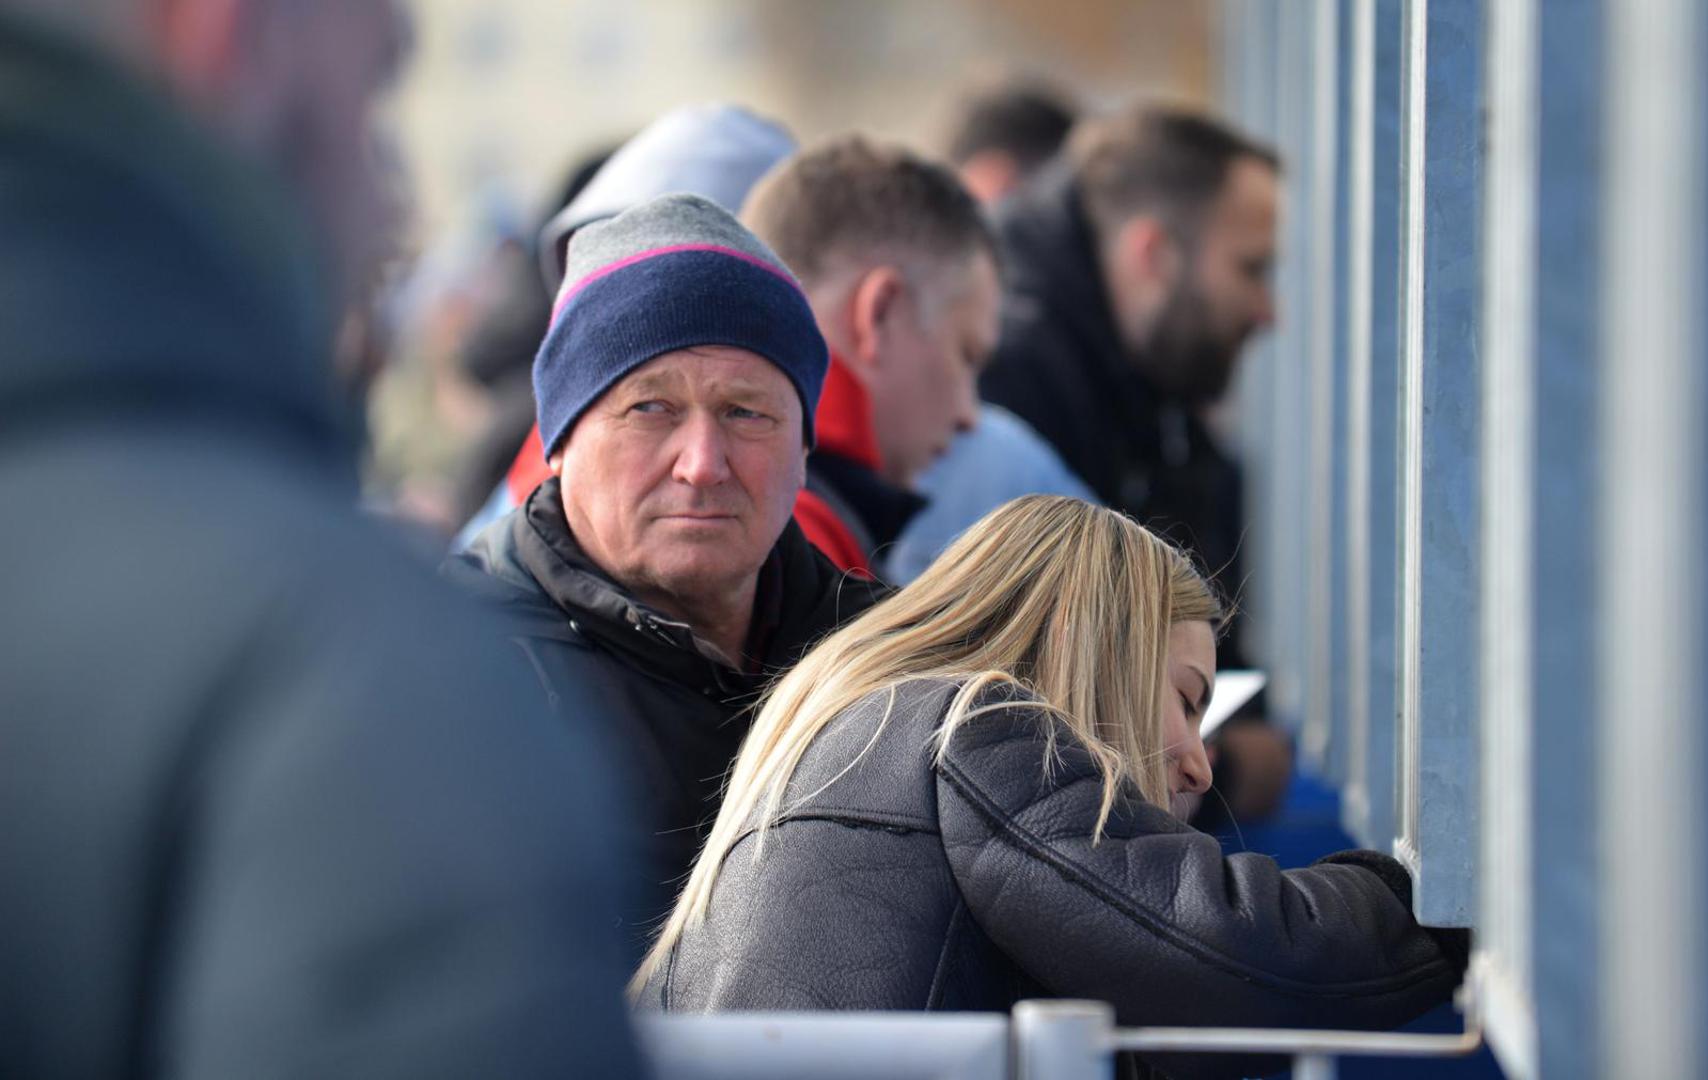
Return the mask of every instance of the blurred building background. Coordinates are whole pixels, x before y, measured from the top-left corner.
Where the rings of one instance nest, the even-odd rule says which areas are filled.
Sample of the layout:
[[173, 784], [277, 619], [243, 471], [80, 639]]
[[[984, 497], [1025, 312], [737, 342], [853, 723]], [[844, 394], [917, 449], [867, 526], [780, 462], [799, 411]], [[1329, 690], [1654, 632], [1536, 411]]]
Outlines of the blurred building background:
[[488, 400], [465, 382], [448, 352], [467, 325], [494, 244], [524, 240], [577, 161], [616, 144], [674, 105], [719, 100], [744, 104], [783, 123], [802, 141], [856, 129], [940, 152], [956, 95], [978, 78], [1007, 73], [1047, 79], [1093, 110], [1145, 96], [1204, 103], [1216, 90], [1216, 13], [1214, 0], [629, 0], [408, 0], [416, 25], [416, 53], [391, 106], [415, 212], [407, 286], [392, 307], [392, 361], [375, 390], [370, 488], [412, 516], [450, 526], [457, 463], [487, 418]]
[[1095, 106], [1150, 93], [1206, 101], [1213, 87], [1212, 3], [1200, 0], [804, 0], [410, 0], [417, 26], [417, 54], [396, 101], [400, 131], [418, 193], [421, 225], [428, 236], [494, 199], [531, 203], [546, 196], [578, 154], [622, 139], [671, 106], [707, 100], [738, 101], [782, 122], [803, 140], [855, 128], [933, 146], [955, 90], [984, 69], [1017, 70], [1051, 77]]

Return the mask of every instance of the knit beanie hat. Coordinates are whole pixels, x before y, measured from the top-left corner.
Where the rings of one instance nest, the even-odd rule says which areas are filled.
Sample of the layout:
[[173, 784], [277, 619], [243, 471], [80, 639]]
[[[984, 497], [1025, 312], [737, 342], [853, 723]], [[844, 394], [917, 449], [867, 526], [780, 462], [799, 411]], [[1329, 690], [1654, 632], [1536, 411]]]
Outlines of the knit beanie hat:
[[577, 231], [570, 242], [564, 282], [555, 304], [552, 324], [534, 362], [533, 378], [542, 444], [550, 456], [589, 407], [632, 370], [663, 354], [695, 346], [720, 345], [744, 348], [770, 361], [789, 378], [801, 400], [807, 445], [813, 441], [813, 416], [828, 366], [828, 351], [801, 286], [776, 255], [726, 211], [699, 195], [675, 194], [659, 197]]

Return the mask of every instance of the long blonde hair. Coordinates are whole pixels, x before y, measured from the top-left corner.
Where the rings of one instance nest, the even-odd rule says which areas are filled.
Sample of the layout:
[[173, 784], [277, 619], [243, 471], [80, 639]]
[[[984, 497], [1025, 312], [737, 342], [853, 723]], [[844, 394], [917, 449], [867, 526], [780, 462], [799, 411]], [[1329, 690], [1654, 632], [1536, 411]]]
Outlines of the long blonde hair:
[[787, 814], [783, 802], [788, 782], [816, 736], [841, 712], [873, 692], [924, 678], [948, 678], [962, 683], [936, 736], [940, 758], [956, 728], [982, 711], [971, 704], [988, 686], [1005, 683], [1026, 689], [1090, 751], [1102, 775], [1102, 803], [1093, 836], [1100, 836], [1123, 783], [1131, 782], [1150, 803], [1167, 810], [1169, 799], [1162, 720], [1168, 630], [1179, 621], [1221, 621], [1222, 609], [1208, 584], [1177, 549], [1119, 513], [1064, 496], [1028, 496], [1003, 505], [966, 531], [915, 582], [829, 636], [769, 689], [731, 771], [722, 809], [676, 906], [630, 986], [637, 993], [691, 924], [705, 917], [719, 870], [756, 808], [762, 807], [754, 857], [762, 851], [766, 830]]

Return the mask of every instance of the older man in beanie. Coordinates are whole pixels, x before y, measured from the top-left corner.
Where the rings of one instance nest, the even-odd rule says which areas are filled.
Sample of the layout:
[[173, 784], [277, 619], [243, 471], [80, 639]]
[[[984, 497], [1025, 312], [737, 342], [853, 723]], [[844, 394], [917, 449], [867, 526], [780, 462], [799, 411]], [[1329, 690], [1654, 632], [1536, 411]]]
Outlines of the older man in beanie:
[[642, 897], [623, 929], [636, 947], [669, 905], [715, 810], [720, 782], [748, 726], [745, 711], [767, 679], [796, 660], [811, 643], [875, 599], [870, 587], [847, 581], [790, 520], [813, 439], [812, 420], [829, 359], [805, 295], [776, 255], [723, 210], [699, 196], [671, 194], [579, 231], [569, 246], [565, 278], [534, 374], [542, 442], [554, 476], [447, 564], [447, 574], [510, 613], [512, 639], [528, 654], [549, 700], [572, 698], [592, 685], [619, 705], [610, 735], [646, 796], [652, 841]]

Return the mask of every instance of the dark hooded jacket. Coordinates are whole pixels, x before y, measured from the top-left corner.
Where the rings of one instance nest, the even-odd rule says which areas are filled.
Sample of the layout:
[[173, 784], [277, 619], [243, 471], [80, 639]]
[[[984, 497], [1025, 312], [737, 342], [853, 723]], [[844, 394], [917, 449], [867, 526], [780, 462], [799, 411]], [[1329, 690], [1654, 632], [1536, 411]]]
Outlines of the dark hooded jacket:
[[757, 670], [738, 670], [682, 622], [672, 620], [634, 598], [586, 557], [565, 521], [560, 483], [555, 477], [536, 489], [525, 504], [485, 529], [468, 548], [445, 563], [446, 576], [497, 609], [506, 619], [507, 635], [526, 656], [548, 701], [573, 701], [591, 689], [613, 704], [608, 730], [643, 805], [631, 808], [652, 835], [630, 895], [636, 898], [625, 919], [625, 936], [636, 955], [669, 909], [699, 847], [704, 828], [716, 814], [722, 781], [750, 724], [748, 712], [771, 679], [794, 663], [814, 642], [869, 606], [882, 594], [878, 586], [843, 574], [809, 543], [791, 520], [760, 571], [751, 649], [761, 662]]
[[[1161, 395], [1146, 379], [1118, 336], [1090, 229], [1066, 160], [1058, 160], [998, 212], [1006, 278], [1000, 343], [981, 380], [981, 395], [1019, 415], [1050, 443], [1105, 504], [1129, 514], [1144, 525], [1195, 552], [1202, 566], [1226, 582], [1241, 580], [1236, 563], [1242, 524], [1240, 470], [1221, 450], [1194, 411]], [[1224, 654], [1223, 664], [1237, 666], [1237, 658]]]
[[602, 813], [611, 795], [583, 730], [553, 721], [475, 611], [355, 509], [355, 433], [330, 379], [328, 317], [303, 221], [266, 180], [221, 152], [153, 92], [66, 44], [0, 18], [0, 543], [0, 1077], [554, 1076], [634, 1074], [609, 926], [617, 866]]
[[[1223, 855], [1219, 843], [1127, 792], [1118, 797], [1100, 840], [1092, 840], [1102, 801], [1102, 779], [1090, 752], [1065, 728], [1048, 737], [1052, 721], [1021, 693], [1001, 686], [980, 691], [965, 722], [936, 761], [936, 735], [960, 685], [946, 680], [918, 680], [874, 693], [831, 720], [802, 757], [782, 801], [783, 815], [757, 851], [758, 809], [723, 862], [704, 921], [691, 924], [646, 985], [642, 1005], [687, 1012], [799, 1009], [1005, 1011], [1024, 997], [1108, 1000], [1122, 1025], [1384, 1028], [1400, 1024], [1447, 1000], [1463, 967], [1463, 937], [1422, 930], [1409, 913], [1410, 881], [1397, 862], [1372, 852], [1349, 852], [1286, 873], [1261, 854]], [[1167, 1060], [1170, 1072], [1246, 1075], [1251, 1061]]]

